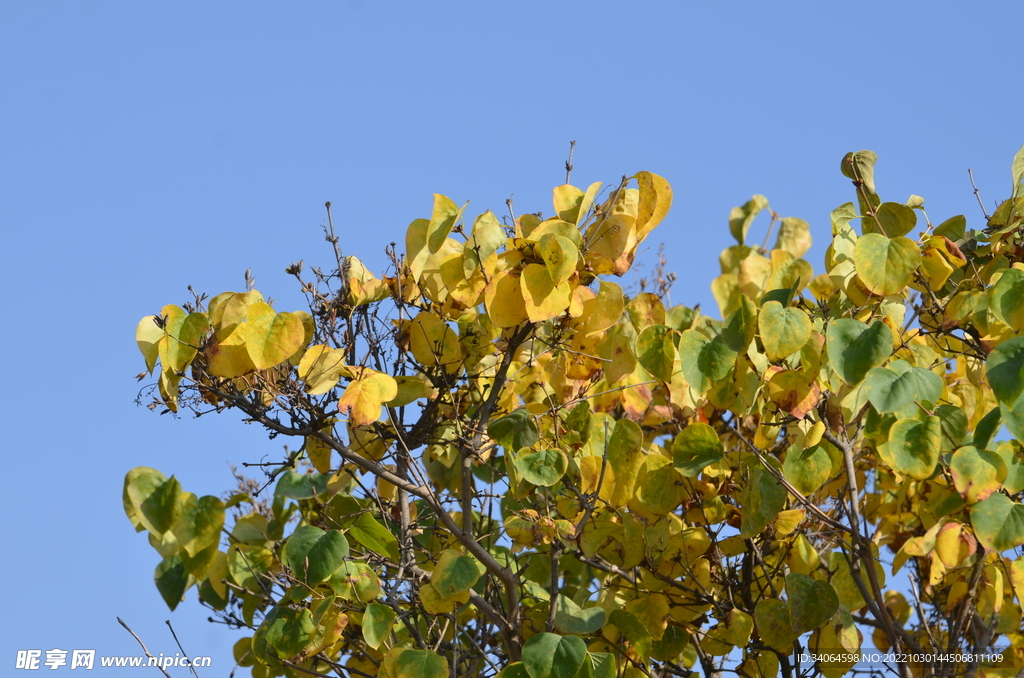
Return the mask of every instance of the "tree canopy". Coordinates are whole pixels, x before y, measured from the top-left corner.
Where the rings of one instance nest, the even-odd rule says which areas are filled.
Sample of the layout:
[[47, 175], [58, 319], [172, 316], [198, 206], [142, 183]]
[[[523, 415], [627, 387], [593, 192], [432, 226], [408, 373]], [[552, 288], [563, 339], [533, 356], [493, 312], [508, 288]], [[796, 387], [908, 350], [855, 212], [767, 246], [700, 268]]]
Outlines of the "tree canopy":
[[[674, 194], [665, 178], [643, 171], [611, 187], [555, 187], [552, 214], [469, 215], [448, 197], [435, 194], [429, 218], [414, 219], [380, 278], [342, 250], [331, 220], [325, 230], [336, 255], [330, 271], [289, 266], [309, 305], [303, 310], [279, 311], [255, 288], [167, 306], [140, 321], [135, 335], [153, 383], [151, 407], [166, 412], [236, 411], [287, 443], [284, 456], [221, 496], [196, 496], [157, 469], [136, 467], [125, 478], [123, 508], [160, 555], [155, 584], [172, 610], [192, 586], [220, 621], [250, 631], [235, 647], [235, 659], [255, 676], [347, 675], [410, 678], [499, 675], [505, 678], [594, 678], [738, 674], [747, 678], [846, 675], [862, 653], [889, 653], [874, 668], [908, 676], [1015, 676], [1024, 666], [1024, 504], [1024, 149], [1013, 158], [1011, 195], [976, 229], [960, 214], [933, 225], [920, 198], [885, 203], [875, 188], [873, 152], [847, 153], [839, 169], [854, 185], [854, 200], [834, 209], [822, 273], [804, 259], [813, 242], [807, 221], [778, 215], [761, 194], [729, 212], [728, 228], [737, 243], [720, 253], [721, 275], [710, 283], [722, 319], [667, 301], [668, 275], [630, 295], [614, 280], [630, 270], [638, 248], [668, 214]], [[751, 225], [762, 211], [771, 216], [763, 247], [749, 241]]]

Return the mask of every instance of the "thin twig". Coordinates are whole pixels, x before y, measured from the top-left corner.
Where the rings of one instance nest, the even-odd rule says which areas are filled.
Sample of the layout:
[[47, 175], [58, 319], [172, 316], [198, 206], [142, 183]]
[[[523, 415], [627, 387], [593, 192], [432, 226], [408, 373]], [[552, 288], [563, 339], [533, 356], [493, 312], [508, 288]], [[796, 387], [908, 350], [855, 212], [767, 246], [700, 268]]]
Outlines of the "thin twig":
[[169, 620], [165, 620], [165, 622], [169, 628], [175, 641], [184, 657], [188, 662], [189, 667], [194, 675], [199, 678], [199, 674], [197, 672], [192, 661], [188, 657], [187, 653], [182, 646]]
[[981, 208], [986, 220], [988, 220], [990, 217], [985, 208], [982, 199], [980, 195], [980, 191], [976, 185], [973, 177], [973, 173], [971, 169], [968, 169], [968, 172], [972, 186], [974, 190], [974, 194]]
[[566, 174], [565, 184], [569, 184], [570, 180], [571, 172], [573, 169], [572, 161], [574, 148], [576, 144], [576, 140], [571, 140], [570, 145], [569, 155], [565, 164]]
[[[131, 630], [129, 626], [119, 617], [116, 617], [117, 621], [131, 634], [140, 645], [149, 659], [153, 660], [157, 659], [150, 652], [144, 643], [135, 632]], [[159, 663], [154, 664], [167, 678], [171, 678], [171, 677], [164, 668]]]

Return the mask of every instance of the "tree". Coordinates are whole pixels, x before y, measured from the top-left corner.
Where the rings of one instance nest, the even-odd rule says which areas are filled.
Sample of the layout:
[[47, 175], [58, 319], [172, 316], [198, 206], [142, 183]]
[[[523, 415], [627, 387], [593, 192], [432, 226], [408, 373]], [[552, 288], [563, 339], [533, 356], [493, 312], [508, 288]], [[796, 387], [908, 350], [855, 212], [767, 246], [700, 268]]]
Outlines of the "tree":
[[[857, 197], [832, 212], [832, 240], [820, 275], [802, 258], [812, 244], [807, 222], [777, 215], [761, 195], [732, 210], [728, 226], [737, 243], [720, 254], [722, 273], [711, 285], [724, 321], [643, 291], [628, 298], [613, 280], [630, 269], [637, 248], [668, 213], [673, 193], [664, 178], [642, 171], [602, 195], [600, 186], [554, 188], [554, 216], [520, 215], [504, 222], [489, 211], [470, 221], [452, 200], [435, 194], [431, 217], [410, 223], [403, 254], [390, 247], [391, 275], [377, 278], [353, 256], [343, 258], [330, 221], [337, 268], [304, 278], [302, 262], [289, 267], [309, 302], [308, 311], [278, 312], [254, 289], [166, 307], [141, 321], [136, 335], [149, 373], [158, 375], [152, 406], [168, 412], [236, 410], [294, 448], [279, 464], [263, 464], [265, 483], [244, 480], [223, 498], [193, 495], [155, 469], [135, 468], [125, 477], [124, 510], [162, 556], [155, 584], [172, 610], [191, 586], [222, 621], [253, 632], [236, 644], [236, 659], [256, 676], [350, 675], [392, 678], [501, 675], [505, 678], [685, 676], [692, 666], [709, 678], [728, 670], [743, 676], [844, 675], [862, 650], [908, 655], [887, 668], [900, 676], [1017, 675], [1024, 665], [1021, 601], [1024, 596], [1024, 263], [1024, 148], [1013, 162], [1013, 192], [978, 231], [957, 215], [933, 227], [917, 195], [904, 204], [880, 200], [873, 177], [875, 153], [848, 153], [840, 164]], [[752, 221], [767, 209], [778, 238], [772, 250], [746, 244]], [[902, 570], [910, 584], [892, 583]]]

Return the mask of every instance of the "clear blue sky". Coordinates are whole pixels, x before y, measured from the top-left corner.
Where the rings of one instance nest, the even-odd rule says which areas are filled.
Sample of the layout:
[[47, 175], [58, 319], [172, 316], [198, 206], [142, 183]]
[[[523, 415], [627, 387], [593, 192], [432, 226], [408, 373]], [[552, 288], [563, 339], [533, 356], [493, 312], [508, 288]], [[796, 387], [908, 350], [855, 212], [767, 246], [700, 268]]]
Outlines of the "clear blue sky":
[[0, 279], [8, 306], [0, 334], [4, 465], [2, 578], [7, 584], [0, 664], [9, 675], [17, 649], [96, 649], [99, 655], [137, 654], [136, 642], [115, 623], [120, 615], [158, 652], [176, 652], [163, 620], [171, 619], [188, 652], [215, 657], [204, 677], [229, 675], [235, 634], [209, 624], [194, 594], [171, 615], [152, 584], [159, 555], [131, 527], [120, 506], [123, 475], [137, 464], [157, 467], [197, 494], [219, 494], [232, 483], [228, 465], [278, 454], [282, 446], [231, 415], [174, 421], [135, 406], [136, 374], [144, 368], [132, 336], [139, 317], [188, 298], [187, 285], [212, 293], [241, 288], [246, 267], [282, 310], [300, 308], [295, 286], [282, 270], [295, 259], [327, 265], [332, 258], [319, 230], [326, 200], [332, 200], [344, 250], [380, 270], [386, 244], [403, 241], [407, 223], [430, 212], [432, 191], [499, 213], [513, 193], [517, 212], [550, 211], [550, 188], [563, 181], [568, 140], [578, 140], [573, 183], [609, 182], [643, 169], [664, 175], [676, 189], [674, 210], [649, 240], [648, 266], [660, 241], [678, 278], [672, 301], [715, 308], [708, 287], [728, 238], [727, 212], [756, 193], [766, 194], [776, 212], [809, 220], [817, 243], [807, 257], [820, 273], [830, 210], [854, 197], [838, 168], [844, 152], [866, 148], [878, 152], [877, 187], [887, 201], [922, 194], [934, 222], [962, 212], [975, 228], [983, 223], [966, 174], [971, 167], [988, 205], [1010, 193], [1009, 161], [1024, 141], [1018, 2], [653, 2], [379, 3], [351, 1], [294, 3], [3, 3], [0, 7]]

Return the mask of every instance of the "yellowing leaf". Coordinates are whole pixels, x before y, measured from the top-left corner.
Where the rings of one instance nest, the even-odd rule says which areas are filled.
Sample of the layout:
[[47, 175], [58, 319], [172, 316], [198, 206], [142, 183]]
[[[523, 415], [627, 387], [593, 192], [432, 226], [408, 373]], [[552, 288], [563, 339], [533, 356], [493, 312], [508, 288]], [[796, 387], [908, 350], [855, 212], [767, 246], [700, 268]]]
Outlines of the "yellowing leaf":
[[234, 331], [221, 340], [211, 343], [206, 350], [207, 363], [210, 374], [217, 377], [234, 378], [253, 372], [256, 368], [248, 353], [246, 341], [248, 327], [246, 323], [236, 324]]
[[571, 289], [567, 281], [556, 285], [550, 276], [546, 267], [539, 264], [528, 264], [523, 271], [521, 288], [527, 314], [531, 322], [541, 322], [559, 316], [568, 308], [571, 298]]
[[360, 260], [354, 256], [349, 256], [344, 259], [344, 272], [346, 299], [348, 305], [355, 307], [382, 300], [388, 296], [389, 290], [385, 282], [377, 278], [367, 270]]
[[578, 261], [579, 252], [575, 244], [569, 239], [559, 235], [549, 234], [541, 237], [538, 248], [551, 279], [556, 285], [565, 282], [575, 272]]
[[141, 319], [136, 328], [136, 340], [140, 351], [143, 355], [146, 363], [147, 371], [152, 374], [159, 352], [158, 344], [164, 335], [164, 330], [155, 323], [156, 317], [149, 315]]
[[438, 194], [434, 194], [434, 203], [432, 216], [427, 228], [426, 239], [429, 252], [434, 253], [439, 250], [453, 227], [461, 215], [461, 211], [455, 203], [445, 196]]
[[638, 241], [643, 241], [647, 236], [666, 216], [672, 204], [673, 195], [671, 187], [667, 181], [662, 177], [652, 173], [643, 171], [635, 175], [639, 185], [638, 212], [636, 220], [637, 236]]
[[409, 224], [406, 235], [406, 262], [414, 279], [418, 281], [422, 274], [424, 266], [431, 253], [427, 246], [427, 234], [431, 221], [424, 219], [417, 219]]
[[450, 372], [457, 370], [463, 356], [457, 333], [436, 315], [427, 311], [422, 311], [414, 318], [409, 327], [409, 335], [411, 351], [418, 362], [425, 367], [443, 366]]
[[246, 321], [247, 329], [245, 338], [246, 346], [250, 358], [257, 369], [269, 369], [288, 359], [302, 344], [305, 334], [301, 320], [293, 314], [287, 312], [277, 313], [268, 305], [260, 301], [249, 306], [246, 313]]
[[264, 301], [262, 294], [256, 290], [243, 293], [235, 293], [229, 292], [221, 294], [211, 300], [209, 307], [209, 316], [215, 332], [216, 340], [222, 340], [231, 334], [239, 324], [245, 320], [248, 307], [255, 303], [259, 303]]
[[519, 274], [508, 271], [502, 271], [493, 275], [484, 293], [486, 310], [494, 326], [500, 328], [513, 327], [522, 323], [528, 318]]
[[344, 362], [345, 352], [341, 349], [333, 349], [326, 345], [321, 344], [309, 348], [305, 353], [298, 366], [298, 377], [307, 384], [307, 392], [311, 395], [318, 395], [329, 392], [337, 383], [344, 369]]
[[488, 211], [476, 218], [471, 235], [464, 246], [463, 261], [463, 272], [466, 279], [506, 242], [506, 235], [500, 223], [492, 212]]
[[338, 409], [340, 414], [348, 414], [350, 426], [364, 426], [374, 423], [380, 418], [382, 405], [395, 398], [398, 392], [397, 382], [391, 376], [365, 368], [350, 368], [358, 375], [356, 379], [350, 383], [339, 401]]

